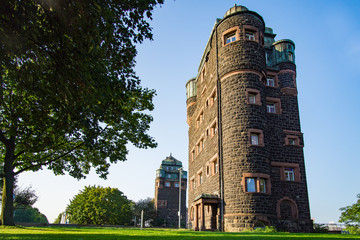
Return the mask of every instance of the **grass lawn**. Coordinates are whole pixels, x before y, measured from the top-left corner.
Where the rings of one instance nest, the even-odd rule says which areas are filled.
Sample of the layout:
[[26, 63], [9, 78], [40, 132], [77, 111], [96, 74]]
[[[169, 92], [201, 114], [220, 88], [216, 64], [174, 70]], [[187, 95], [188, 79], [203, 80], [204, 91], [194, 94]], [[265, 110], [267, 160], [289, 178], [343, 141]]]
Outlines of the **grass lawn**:
[[107, 240], [114, 239], [129, 239], [133, 240], [142, 239], [155, 240], [159, 239], [172, 240], [188, 240], [203, 239], [216, 240], [221, 239], [228, 240], [232, 239], [251, 240], [289, 240], [287, 239], [302, 240], [345, 239], [360, 239], [360, 235], [328, 234], [304, 234], [282, 233], [232, 233], [210, 232], [197, 232], [185, 230], [163, 229], [149, 229], [143, 230], [127, 228], [88, 228], [82, 227], [78, 228], [74, 227], [27, 227], [9, 228], [5, 227], [0, 229], [0, 239], [19, 239], [23, 240], [30, 239], [42, 240], [49, 239], [63, 239], [74, 240], [97, 239], [103, 239]]

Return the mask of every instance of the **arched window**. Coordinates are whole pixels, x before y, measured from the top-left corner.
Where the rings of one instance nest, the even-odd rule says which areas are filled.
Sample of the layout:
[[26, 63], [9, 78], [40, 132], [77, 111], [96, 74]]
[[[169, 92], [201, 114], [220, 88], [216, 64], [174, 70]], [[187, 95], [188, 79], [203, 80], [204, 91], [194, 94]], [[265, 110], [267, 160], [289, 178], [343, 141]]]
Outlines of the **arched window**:
[[280, 199], [277, 204], [277, 214], [279, 219], [297, 219], [298, 217], [298, 209], [296, 203], [291, 199], [287, 197], [283, 197], [285, 198]]

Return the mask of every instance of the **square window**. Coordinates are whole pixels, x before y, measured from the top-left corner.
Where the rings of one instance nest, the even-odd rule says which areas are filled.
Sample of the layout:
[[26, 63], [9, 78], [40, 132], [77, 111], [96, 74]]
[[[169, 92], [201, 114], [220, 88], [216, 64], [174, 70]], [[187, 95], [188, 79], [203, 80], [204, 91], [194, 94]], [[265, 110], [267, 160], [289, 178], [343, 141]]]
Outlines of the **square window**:
[[296, 145], [296, 139], [292, 138], [288, 138], [288, 141], [289, 145]]
[[267, 78], [266, 82], [266, 86], [273, 87], [275, 87], [275, 82], [273, 78]]
[[177, 182], [175, 182], [175, 187], [179, 187], [179, 183]]
[[225, 36], [225, 44], [226, 44], [236, 41], [236, 35], [234, 31], [233, 33], [231, 33]]
[[287, 181], [293, 181], [295, 180], [294, 175], [294, 169], [292, 168], [286, 168], [284, 169], [285, 179]]
[[165, 182], [165, 187], [170, 187], [170, 182]]
[[249, 192], [256, 192], [256, 184], [255, 186], [256, 179], [254, 178], [246, 178], [246, 191]]
[[270, 113], [276, 113], [276, 104], [274, 103], [267, 103], [267, 112]]
[[255, 133], [251, 133], [251, 145], [259, 145], [259, 134]]
[[255, 41], [255, 33], [251, 31], [247, 30], [245, 32], [245, 38], [246, 40], [250, 40]]
[[249, 103], [254, 104], [256, 104], [256, 94], [252, 93], [249, 93], [248, 98]]

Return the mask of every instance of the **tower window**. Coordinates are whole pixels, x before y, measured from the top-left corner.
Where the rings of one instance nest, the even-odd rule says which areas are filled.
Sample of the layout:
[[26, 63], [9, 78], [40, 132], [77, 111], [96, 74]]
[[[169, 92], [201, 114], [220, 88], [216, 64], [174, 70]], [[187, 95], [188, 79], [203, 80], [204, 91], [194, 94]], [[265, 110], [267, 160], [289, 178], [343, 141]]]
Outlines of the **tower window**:
[[275, 80], [272, 78], [267, 78], [266, 82], [266, 86], [273, 87], [275, 87]]
[[259, 184], [260, 190], [259, 188], [260, 191], [258, 192], [265, 193], [266, 193], [266, 179], [262, 178], [259, 179]]
[[294, 138], [288, 138], [288, 144], [291, 145], [296, 145], [296, 139]]
[[246, 89], [246, 100], [248, 104], [259, 105], [261, 105], [261, 98], [260, 91], [256, 89]]
[[278, 114], [282, 113], [281, 112], [281, 103], [279, 98], [270, 98], [268, 97], [266, 98], [267, 104], [266, 103], [267, 109], [267, 113]]
[[256, 94], [252, 93], [249, 93], [249, 95], [248, 99], [249, 103], [254, 104], [256, 103]]
[[294, 134], [299, 134], [300, 136], [301, 132], [291, 131], [284, 130], [285, 134], [286, 134], [285, 141], [285, 145], [295, 146], [300, 147], [302, 147], [302, 145], [300, 145], [300, 140], [299, 136], [298, 136]]
[[256, 179], [254, 178], [246, 178], [246, 188], [247, 192], [256, 192]]
[[251, 136], [251, 145], [259, 145], [259, 134], [257, 133], [252, 133]]
[[250, 25], [244, 25], [243, 32], [244, 40], [247, 41], [253, 41], [258, 42], [258, 43], [263, 45], [263, 42], [260, 36], [260, 39], [259, 36], [258, 28], [255, 27]]
[[270, 113], [276, 113], [276, 108], [275, 103], [268, 102], [267, 105], [267, 112]]
[[280, 180], [283, 181], [289, 181], [300, 182], [300, 169], [299, 164], [294, 163], [276, 162], [271, 162], [271, 167], [279, 168], [280, 172]]
[[287, 181], [295, 181], [294, 174], [294, 169], [292, 168], [286, 168], [284, 169], [285, 179]]
[[263, 131], [258, 129], [249, 129], [249, 142], [251, 146], [258, 146], [263, 147], [264, 145], [264, 140]]
[[260, 173], [243, 173], [243, 178], [241, 183], [243, 186], [244, 192], [251, 193], [261, 193], [270, 194], [271, 192], [271, 188], [270, 177], [268, 174]]
[[233, 33], [231, 33], [225, 36], [225, 42], [226, 44], [236, 41], [236, 35], [234, 31]]
[[250, 40], [255, 41], [255, 33], [249, 30], [246, 30], [245, 33], [245, 38], [246, 40]]
[[235, 26], [237, 27], [233, 27], [229, 29], [228, 29], [222, 33], [223, 45], [224, 46], [231, 43], [236, 41], [240, 39], [240, 30], [239, 26]]

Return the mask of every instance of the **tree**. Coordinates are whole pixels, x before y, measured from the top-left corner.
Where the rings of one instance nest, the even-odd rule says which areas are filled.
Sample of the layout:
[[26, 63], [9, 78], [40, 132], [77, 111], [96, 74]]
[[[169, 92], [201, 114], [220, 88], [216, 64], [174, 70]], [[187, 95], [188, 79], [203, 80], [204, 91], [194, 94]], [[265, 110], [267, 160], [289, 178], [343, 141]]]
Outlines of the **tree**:
[[358, 194], [357, 197], [358, 198], [357, 202], [350, 206], [347, 206], [339, 209], [342, 211], [339, 221], [345, 223], [346, 227], [347, 230], [351, 233], [356, 234], [360, 234], [360, 194]]
[[153, 110], [152, 99], [155, 91], [140, 87], [140, 81], [134, 71], [136, 51], [135, 45], [146, 39], [152, 39], [151, 29], [148, 22], [152, 15], [152, 11], [157, 4], [162, 4], [164, 0], [59, 0], [55, 1], [45, 0], [2, 0], [0, 7], [0, 161], [4, 165], [3, 191], [1, 215], [2, 225], [13, 225], [13, 177], [25, 171], [38, 171], [45, 166], [57, 175], [67, 172], [72, 176], [79, 179], [85, 177], [93, 166], [101, 178], [106, 178], [110, 164], [126, 160], [127, 150], [126, 146], [129, 142], [140, 148], [155, 147], [156, 143], [147, 133], [152, 117], [143, 111]]
[[38, 199], [38, 197], [35, 192], [35, 190], [33, 190], [31, 186], [27, 187], [26, 187], [23, 189], [16, 187], [15, 186], [14, 194], [15, 192], [14, 203], [14, 207], [32, 207]]
[[105, 188], [98, 186], [88, 186], [73, 198], [67, 208], [67, 212], [69, 215], [70, 223], [81, 224], [111, 225], [125, 225], [130, 223], [132, 217], [132, 213], [131, 209], [132, 203], [121, 191], [116, 188], [111, 188], [109, 187]]
[[155, 208], [154, 203], [154, 199], [153, 199], [149, 197], [149, 198], [138, 200], [140, 201], [135, 202], [134, 206], [133, 207], [133, 214], [136, 218], [138, 223], [140, 221], [141, 217], [141, 212], [143, 209], [144, 213], [144, 222], [147, 222], [149, 225], [154, 226], [160, 226], [163, 222], [159, 219], [158, 214]]
[[48, 222], [48, 220], [46, 216], [40, 212], [37, 208], [29, 207], [22, 207], [20, 208], [15, 208], [14, 215], [14, 221], [18, 223], [40, 223], [47, 224]]

